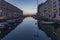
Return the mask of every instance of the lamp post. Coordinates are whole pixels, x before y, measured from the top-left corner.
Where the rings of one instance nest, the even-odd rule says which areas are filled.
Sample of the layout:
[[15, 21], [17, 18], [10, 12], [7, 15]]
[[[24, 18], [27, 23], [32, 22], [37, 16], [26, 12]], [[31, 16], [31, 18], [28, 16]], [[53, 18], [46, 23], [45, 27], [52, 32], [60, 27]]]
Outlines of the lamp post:
[[37, 7], [38, 5], [38, 0], [37, 1]]
[[38, 11], [38, 0], [36, 0], [37, 2], [37, 13]]

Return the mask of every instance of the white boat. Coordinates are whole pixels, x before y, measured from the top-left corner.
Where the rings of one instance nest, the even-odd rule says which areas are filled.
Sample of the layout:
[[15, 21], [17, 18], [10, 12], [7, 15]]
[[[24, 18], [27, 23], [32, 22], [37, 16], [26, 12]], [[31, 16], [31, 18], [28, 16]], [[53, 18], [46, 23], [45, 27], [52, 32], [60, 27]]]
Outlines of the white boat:
[[52, 24], [56, 22], [48, 21], [42, 21], [43, 24]]
[[17, 20], [16, 19], [12, 20], [14, 19], [10, 20], [7, 20], [8, 23], [13, 23]]

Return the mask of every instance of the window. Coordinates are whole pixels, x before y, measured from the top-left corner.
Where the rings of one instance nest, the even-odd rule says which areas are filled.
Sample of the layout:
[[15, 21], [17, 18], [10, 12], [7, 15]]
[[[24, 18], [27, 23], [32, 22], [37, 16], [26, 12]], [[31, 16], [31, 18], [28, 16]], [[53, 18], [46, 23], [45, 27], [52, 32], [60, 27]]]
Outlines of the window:
[[16, 12], [13, 13], [16, 14]]
[[2, 12], [1, 8], [0, 11], [1, 12]]
[[56, 4], [56, 1], [54, 1], [53, 4]]
[[59, 0], [59, 1], [60, 1], [60, 0]]
[[59, 15], [60, 17], [60, 12]]
[[53, 9], [52, 12], [55, 13], [58, 11], [55, 9]]
[[52, 6], [55, 7], [56, 7], [56, 5]]
[[60, 11], [60, 8], [59, 9]]
[[59, 5], [60, 7], [60, 2]]

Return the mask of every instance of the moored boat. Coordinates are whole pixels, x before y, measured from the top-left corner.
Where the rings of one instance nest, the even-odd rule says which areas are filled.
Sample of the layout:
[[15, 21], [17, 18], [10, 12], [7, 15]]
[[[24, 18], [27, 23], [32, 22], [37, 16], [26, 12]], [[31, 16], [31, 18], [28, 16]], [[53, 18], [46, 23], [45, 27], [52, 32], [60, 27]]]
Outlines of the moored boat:
[[45, 24], [54, 24], [56, 22], [50, 21], [43, 21], [40, 23]]

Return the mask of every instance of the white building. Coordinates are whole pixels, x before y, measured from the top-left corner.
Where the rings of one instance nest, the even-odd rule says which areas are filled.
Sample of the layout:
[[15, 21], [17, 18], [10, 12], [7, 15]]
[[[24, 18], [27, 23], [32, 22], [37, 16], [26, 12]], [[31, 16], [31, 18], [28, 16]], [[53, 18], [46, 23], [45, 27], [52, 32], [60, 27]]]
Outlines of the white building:
[[38, 14], [46, 17], [52, 17], [53, 18], [60, 17], [60, 0], [47, 0], [47, 1], [39, 5], [38, 10], [39, 11]]

